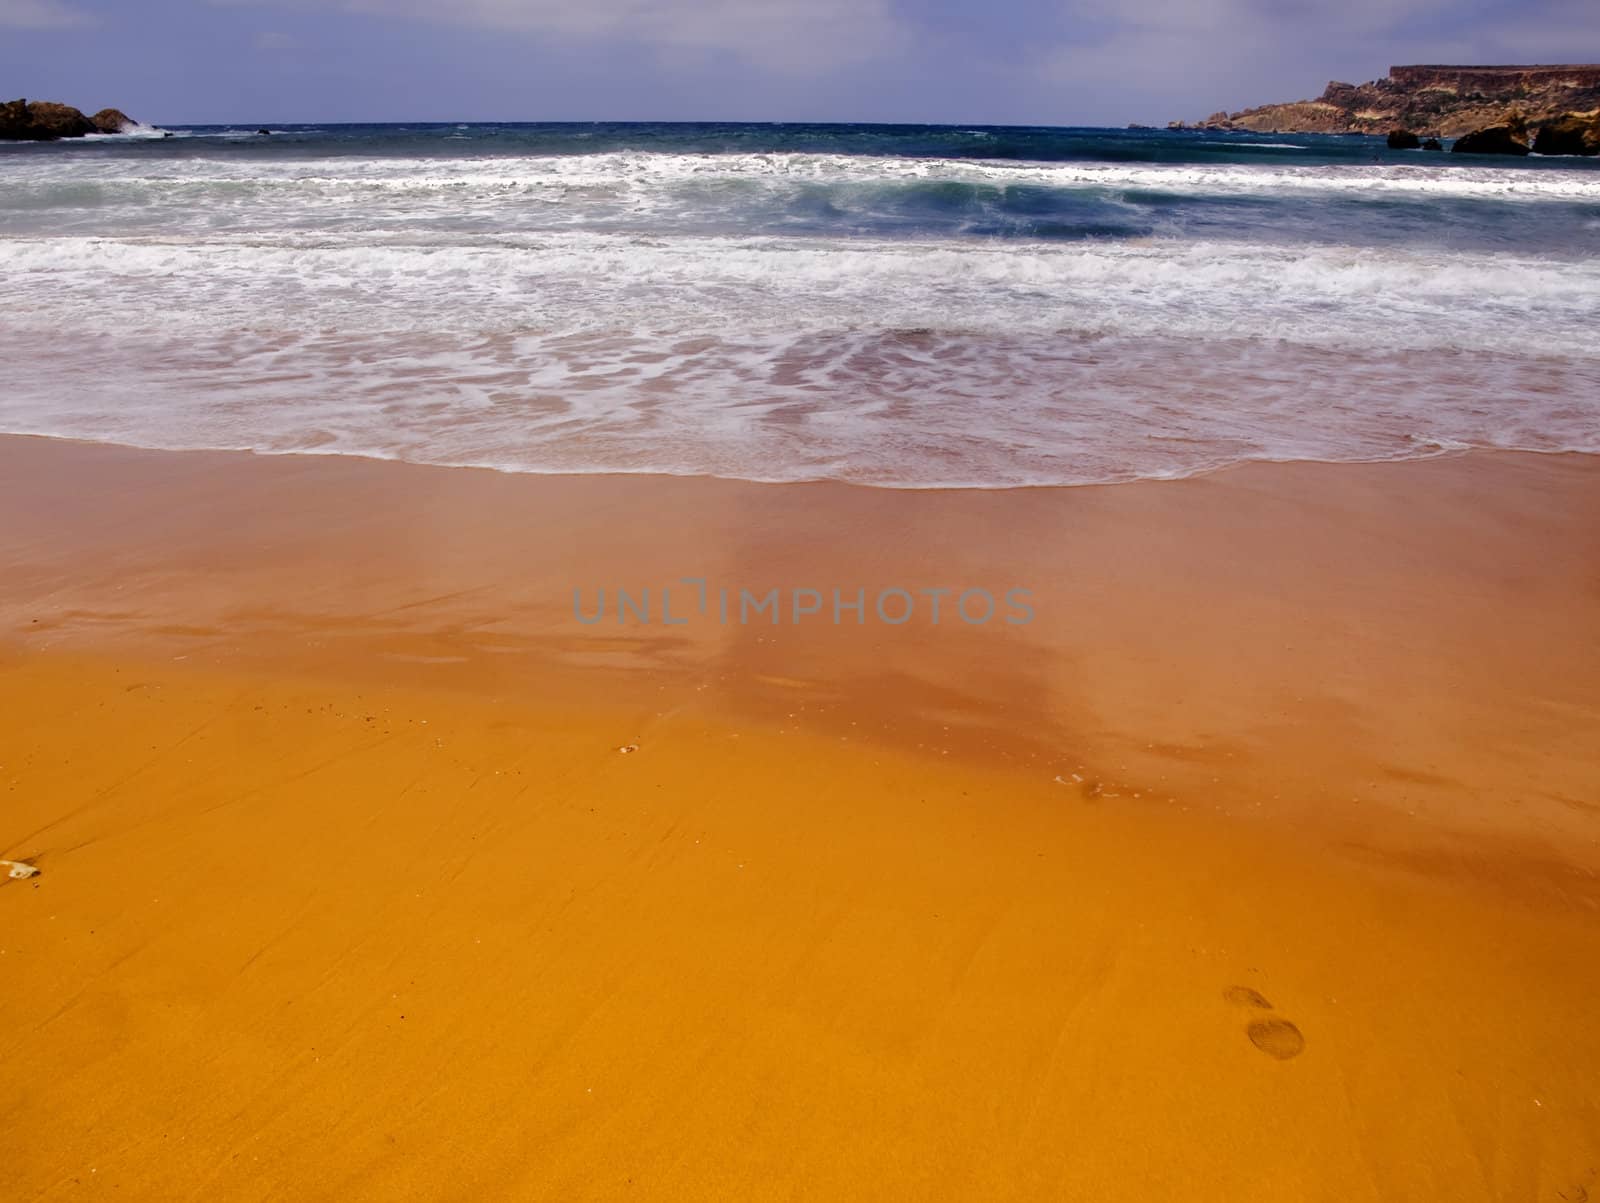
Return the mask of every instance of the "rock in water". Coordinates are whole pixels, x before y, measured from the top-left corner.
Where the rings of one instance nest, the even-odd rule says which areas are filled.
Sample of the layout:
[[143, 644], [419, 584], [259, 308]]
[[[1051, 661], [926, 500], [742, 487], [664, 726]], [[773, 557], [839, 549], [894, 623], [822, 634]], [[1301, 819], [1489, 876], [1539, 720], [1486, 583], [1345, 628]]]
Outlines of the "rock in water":
[[31, 136], [31, 121], [27, 109], [27, 103], [25, 98], [10, 102], [0, 103], [0, 139], [11, 140], [28, 140]]
[[1591, 156], [1600, 155], [1600, 113], [1583, 116], [1567, 112], [1546, 122], [1539, 129], [1532, 147], [1534, 152], [1543, 155], [1574, 155]]
[[139, 124], [118, 109], [106, 108], [94, 114], [89, 120], [99, 132], [109, 134], [120, 134], [137, 127]]
[[79, 137], [89, 133], [97, 132], [93, 122], [80, 111], [71, 106], [57, 103], [35, 101], [26, 106], [34, 126], [41, 130], [43, 138]]
[[1421, 142], [1417, 134], [1405, 129], [1394, 129], [1387, 135], [1387, 146], [1391, 149], [1417, 149], [1421, 147]]
[[1439, 139], [1430, 137], [1421, 143], [1421, 149], [1425, 151], [1439, 151], [1443, 149], [1442, 144]]
[[65, 137], [77, 137], [97, 131], [94, 123], [79, 110], [64, 104], [21, 99], [0, 105], [0, 138], [12, 140], [42, 141]]
[[1475, 130], [1458, 138], [1452, 146], [1452, 153], [1463, 153], [1527, 156], [1530, 152], [1529, 146], [1518, 138], [1514, 127], [1509, 124], [1501, 124]]

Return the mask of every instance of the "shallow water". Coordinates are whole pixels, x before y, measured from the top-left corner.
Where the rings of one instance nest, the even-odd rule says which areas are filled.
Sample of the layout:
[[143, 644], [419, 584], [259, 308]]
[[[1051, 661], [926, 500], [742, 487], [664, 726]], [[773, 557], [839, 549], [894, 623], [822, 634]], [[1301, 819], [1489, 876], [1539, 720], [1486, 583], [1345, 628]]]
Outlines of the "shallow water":
[[0, 430], [167, 446], [343, 453], [528, 471], [658, 471], [772, 480], [831, 478], [894, 486], [1063, 484], [1191, 474], [1247, 459], [1400, 459], [1468, 447], [1600, 451], [1600, 164], [1577, 160], [1501, 161], [1389, 150], [1370, 138], [877, 126], [567, 126], [297, 127], [266, 137], [221, 128], [0, 149], [0, 301], [9, 387], [0, 397]]

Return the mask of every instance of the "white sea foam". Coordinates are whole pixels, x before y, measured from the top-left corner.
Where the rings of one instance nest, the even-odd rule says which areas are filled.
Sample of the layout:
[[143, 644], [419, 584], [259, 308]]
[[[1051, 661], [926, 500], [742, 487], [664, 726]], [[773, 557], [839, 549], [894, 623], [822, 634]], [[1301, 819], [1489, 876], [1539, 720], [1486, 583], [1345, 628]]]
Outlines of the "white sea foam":
[[1204, 140], [1201, 145], [1226, 147], [1232, 150], [1274, 149], [1302, 150], [1307, 148], [1302, 145], [1277, 142], [1249, 142], [1234, 140]]
[[1600, 295], [1600, 260], [1558, 261], [1508, 256], [1162, 241], [1037, 244], [679, 236], [658, 238], [576, 232], [519, 237], [446, 233], [425, 242], [365, 230], [330, 239], [324, 235], [230, 236], [203, 243], [73, 237], [0, 240], [0, 296], [12, 325], [49, 330], [87, 320], [124, 332], [205, 334], [256, 328], [267, 314], [278, 331], [541, 333], [650, 330], [672, 334], [929, 328], [958, 333], [1096, 334], [1222, 338], [1246, 329], [1259, 338], [1325, 347], [1495, 349], [1518, 354], [1565, 354], [1588, 345]]
[[[145, 446], [352, 454], [528, 471], [659, 471], [787, 480], [826, 477], [897, 486], [1075, 483], [1183, 475], [1246, 459], [1387, 459], [1479, 446], [1600, 452], [1600, 258], [1582, 254], [1473, 249], [1395, 238], [1372, 244], [1169, 230], [1151, 217], [1152, 236], [1068, 240], [884, 231], [882, 189], [973, 187], [977, 212], [1014, 187], [1074, 192], [1145, 219], [1144, 194], [1356, 201], [1355, 234], [1376, 221], [1360, 203], [1487, 201], [1530, 218], [1600, 204], [1600, 175], [1580, 171], [1381, 166], [1028, 164], [793, 154], [631, 153], [467, 159], [26, 156], [9, 163], [0, 203], [0, 327], [9, 345], [0, 430], [111, 440]], [[821, 229], [780, 232], [816, 209]]]
[[172, 136], [169, 132], [161, 128], [138, 122], [129, 121], [120, 131], [113, 133], [92, 133], [85, 136], [84, 141], [88, 143], [143, 140], [150, 139], [164, 139]]
[[[1539, 201], [1600, 199], [1600, 174], [1579, 169], [1510, 172], [1502, 168], [1422, 164], [1324, 165], [1272, 164], [1024, 163], [1011, 161], [862, 156], [835, 154], [668, 154], [635, 150], [603, 153], [451, 159], [391, 157], [229, 161], [204, 158], [135, 165], [119, 159], [92, 163], [55, 156], [18, 164], [9, 181], [14, 186], [86, 183], [158, 191], [248, 186], [282, 200], [285, 187], [312, 201], [400, 191], [410, 193], [538, 192], [551, 189], [596, 188], [643, 194], [684, 181], [726, 181], [746, 184], [877, 184], [910, 181], [1166, 192], [1187, 195], [1274, 194], [1301, 192]], [[254, 130], [236, 130], [216, 136], [255, 138]]]
[[366, 337], [332, 332], [294, 337], [243, 331], [226, 338], [126, 340], [23, 365], [0, 400], [0, 429], [168, 448], [218, 448], [362, 456], [526, 472], [659, 472], [770, 480], [839, 479], [895, 487], [992, 487], [1178, 477], [1246, 460], [1373, 460], [1426, 457], [1472, 446], [1600, 452], [1600, 367], [1445, 351], [1433, 356], [1363, 356], [1273, 344], [1113, 338], [1008, 338], [901, 331], [728, 338], [634, 334]]

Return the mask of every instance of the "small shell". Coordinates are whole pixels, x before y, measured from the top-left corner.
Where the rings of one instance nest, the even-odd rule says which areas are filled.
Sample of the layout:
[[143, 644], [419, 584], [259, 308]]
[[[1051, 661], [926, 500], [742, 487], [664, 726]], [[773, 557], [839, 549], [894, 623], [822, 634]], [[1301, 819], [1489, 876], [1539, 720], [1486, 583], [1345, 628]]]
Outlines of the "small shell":
[[638, 751], [638, 745], [631, 744], [622, 746], [617, 749], [618, 753], [627, 754]]
[[26, 879], [36, 875], [40, 872], [37, 867], [23, 862], [0, 860], [0, 865], [9, 865], [8, 877], [12, 879]]

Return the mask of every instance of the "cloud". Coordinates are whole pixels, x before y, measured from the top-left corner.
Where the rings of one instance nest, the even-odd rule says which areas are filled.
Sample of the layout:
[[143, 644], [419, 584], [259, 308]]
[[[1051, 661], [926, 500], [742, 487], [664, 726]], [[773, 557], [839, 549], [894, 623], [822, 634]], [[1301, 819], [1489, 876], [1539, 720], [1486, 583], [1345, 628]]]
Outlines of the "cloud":
[[1595, 0], [1527, 0], [1518, 8], [1491, 0], [1465, 5], [1459, 0], [1276, 0], [1062, 0], [1059, 10], [1071, 37], [1038, 47], [1029, 64], [1036, 79], [1046, 86], [1097, 86], [1147, 106], [1174, 105], [1170, 114], [1194, 120], [1212, 111], [1316, 97], [1330, 77], [1360, 82], [1383, 76], [1394, 63], [1559, 61], [1592, 53], [1571, 48], [1600, 26]]
[[1431, 16], [1444, 16], [1461, 11], [1461, 0], [1344, 0], [1334, 5], [1315, 0], [1144, 0], [1132, 3], [1119, 3], [1115, 0], [1068, 0], [1066, 7], [1072, 17], [1108, 19], [1126, 27], [1174, 32], [1197, 31], [1220, 33], [1260, 30], [1282, 35], [1306, 37], [1328, 32], [1341, 36], [1359, 36], [1403, 26]]
[[1513, 61], [1577, 62], [1582, 63], [1594, 62], [1600, 54], [1600, 7], [1591, 0], [1547, 0], [1539, 12], [1507, 14], [1498, 20], [1486, 23], [1483, 33], [1483, 40], [1502, 52], [1502, 56]]
[[95, 23], [90, 16], [56, 0], [0, 0], [0, 27], [28, 29], [56, 29], [86, 26]]
[[294, 48], [297, 44], [294, 38], [285, 33], [273, 31], [263, 31], [255, 34], [252, 40], [256, 49], [266, 51], [280, 51]]
[[856, 65], [902, 47], [910, 32], [894, 15], [893, 0], [460, 0], [443, 6], [435, 0], [235, 0], [205, 0], [216, 8], [275, 3], [306, 9], [322, 8], [359, 14], [454, 26], [478, 27], [550, 38], [630, 43], [655, 48], [672, 61], [691, 64], [697, 55], [729, 54], [772, 70], [800, 74]]

